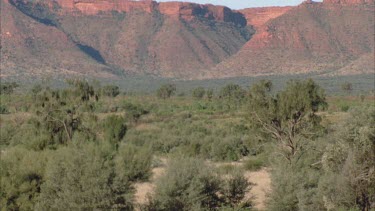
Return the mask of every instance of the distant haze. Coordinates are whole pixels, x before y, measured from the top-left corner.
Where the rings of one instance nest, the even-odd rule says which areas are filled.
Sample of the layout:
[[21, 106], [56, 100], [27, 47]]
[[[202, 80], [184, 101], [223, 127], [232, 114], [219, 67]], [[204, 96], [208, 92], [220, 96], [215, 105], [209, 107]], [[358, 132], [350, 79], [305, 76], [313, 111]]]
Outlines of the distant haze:
[[[297, 5], [303, 2], [305, 0], [186, 0], [186, 1], [199, 3], [202, 4], [206, 4], [223, 5], [229, 7], [233, 9], [240, 9], [254, 7], [276, 6], [288, 6]], [[177, 1], [175, 0], [157, 0], [162, 2], [173, 1]]]

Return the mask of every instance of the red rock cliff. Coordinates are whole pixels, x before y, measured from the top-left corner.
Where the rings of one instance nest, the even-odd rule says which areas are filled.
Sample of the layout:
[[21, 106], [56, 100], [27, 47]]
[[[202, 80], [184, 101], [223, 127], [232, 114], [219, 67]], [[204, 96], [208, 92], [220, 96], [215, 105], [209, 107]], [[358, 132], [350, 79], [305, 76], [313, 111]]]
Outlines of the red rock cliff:
[[244, 14], [244, 15], [247, 21], [247, 25], [251, 25], [255, 27], [256, 28], [258, 28], [263, 25], [268, 21], [272, 19], [276, 18], [282, 15], [294, 7], [265, 7], [263, 8], [251, 8], [240, 10], [238, 11]]
[[212, 20], [228, 22], [232, 22], [238, 25], [245, 26], [246, 24], [246, 20], [242, 14], [223, 6], [205, 5], [183, 2], [164, 2], [160, 3], [150, 0], [137, 1], [131, 0], [11, 0], [15, 2], [30, 3], [34, 4], [37, 3], [42, 3], [49, 6], [51, 9], [53, 6], [53, 2], [57, 3], [60, 6], [63, 13], [69, 13], [78, 11], [85, 15], [95, 15], [101, 12], [108, 12], [113, 11], [124, 12], [128, 12], [137, 10], [149, 13], [156, 12], [175, 18], [180, 18], [189, 21], [195, 18], [204, 18]]
[[183, 2], [165, 2], [163, 3], [159, 3], [159, 9], [160, 13], [173, 17], [177, 18], [181, 18], [185, 20], [191, 20], [196, 17], [200, 17], [214, 20], [228, 22], [232, 22], [244, 26], [246, 25], [246, 20], [242, 14], [238, 12], [233, 11], [227, 7], [210, 5], [210, 4], [206, 5], [202, 5], [198, 4]]

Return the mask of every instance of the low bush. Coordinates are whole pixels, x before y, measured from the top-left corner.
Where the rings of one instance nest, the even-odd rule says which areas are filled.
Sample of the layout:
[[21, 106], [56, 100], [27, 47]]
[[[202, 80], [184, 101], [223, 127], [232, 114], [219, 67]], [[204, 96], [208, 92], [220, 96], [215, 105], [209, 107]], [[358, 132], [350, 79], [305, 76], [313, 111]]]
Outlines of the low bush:
[[9, 112], [8, 108], [4, 105], [0, 105], [0, 114], [9, 114]]
[[139, 181], [147, 181], [151, 174], [152, 158], [152, 152], [147, 148], [141, 148], [133, 146], [129, 144], [125, 144], [119, 148], [118, 153], [115, 158], [116, 170], [121, 177], [123, 177], [132, 182]]
[[216, 170], [204, 163], [204, 161], [194, 158], [172, 158], [168, 166], [166, 174], [160, 178], [157, 184], [154, 196], [145, 207], [145, 210], [218, 210], [226, 208], [251, 208], [251, 204], [250, 201], [243, 201], [245, 194], [249, 189], [251, 185], [244, 176], [242, 171], [236, 171], [228, 175], [219, 175]]
[[122, 140], [126, 133], [127, 129], [124, 118], [120, 116], [114, 115], [110, 115], [105, 119], [103, 124], [104, 134], [104, 138], [105, 140], [110, 142], [111, 143], [115, 146], [117, 146], [120, 141]]
[[251, 157], [245, 161], [244, 164], [244, 169], [250, 171], [256, 171], [261, 169], [261, 168], [265, 166], [265, 162], [259, 158], [255, 157]]
[[168, 165], [167, 171], [163, 177], [161, 177], [157, 184], [154, 197], [148, 206], [147, 210], [192, 210], [211, 209], [218, 206], [220, 202], [219, 196], [216, 194], [220, 189], [220, 180], [213, 170], [203, 163], [203, 161], [191, 158], [179, 158], [177, 159], [173, 158]]

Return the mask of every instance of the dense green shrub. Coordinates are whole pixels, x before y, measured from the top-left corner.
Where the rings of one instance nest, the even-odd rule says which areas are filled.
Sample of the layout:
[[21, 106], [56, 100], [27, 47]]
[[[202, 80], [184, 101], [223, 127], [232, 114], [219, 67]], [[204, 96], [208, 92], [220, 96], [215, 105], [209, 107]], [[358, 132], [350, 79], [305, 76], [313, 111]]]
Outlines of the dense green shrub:
[[292, 166], [278, 159], [274, 159], [272, 173], [272, 191], [269, 204], [269, 210], [371, 210], [371, 206], [375, 202], [373, 184], [374, 178], [375, 144], [374, 140], [375, 128], [375, 114], [373, 106], [368, 108], [355, 109], [349, 118], [332, 128], [332, 132], [316, 140], [307, 143], [303, 146], [307, 149]]
[[45, 175], [45, 182], [41, 187], [41, 192], [37, 209], [42, 210], [50, 210], [99, 209], [121, 209], [130, 210], [132, 207], [132, 191], [131, 184], [125, 178], [118, 175], [111, 160], [112, 156], [111, 148], [105, 147], [105, 145], [99, 146], [92, 144], [87, 144], [61, 148], [53, 153], [53, 155], [48, 162]]
[[120, 93], [119, 87], [114, 85], [107, 85], [101, 88], [101, 93], [103, 96], [114, 97], [118, 96]]
[[197, 99], [201, 99], [205, 96], [206, 92], [206, 91], [203, 87], [199, 87], [192, 90], [192, 96]]
[[0, 166], [0, 176], [1, 180], [0, 191], [0, 206], [2, 210], [33, 210], [34, 207], [39, 197], [41, 185], [44, 180], [44, 174], [47, 160], [50, 155], [48, 152], [36, 152], [27, 150], [21, 147], [15, 147], [13, 148], [8, 148], [6, 152], [2, 151], [1, 153]]
[[0, 94], [8, 95], [12, 94], [17, 87], [19, 87], [19, 84], [15, 82], [1, 82], [0, 85]]
[[347, 112], [350, 108], [350, 106], [348, 105], [341, 105], [340, 111], [341, 110], [343, 112]]
[[145, 115], [149, 113], [149, 111], [147, 110], [142, 106], [138, 104], [136, 104], [129, 102], [124, 102], [121, 106], [122, 109], [125, 110], [126, 114], [126, 117], [131, 121], [136, 122], [140, 119], [142, 115]]
[[225, 177], [224, 183], [222, 187], [222, 197], [224, 202], [222, 203], [226, 206], [229, 206], [235, 208], [251, 208], [251, 203], [250, 199], [246, 201], [242, 202], [245, 196], [246, 192], [250, 190], [251, 189], [251, 185], [248, 181], [244, 176], [244, 172], [239, 170], [235, 170]]
[[352, 110], [350, 117], [340, 124], [334, 133], [326, 137], [330, 141], [326, 148], [322, 157], [322, 165], [324, 174], [321, 176], [319, 186], [327, 209], [336, 208], [340, 208], [344, 210], [356, 209], [361, 210], [371, 210], [375, 202], [375, 146], [375, 111], [374, 107], [366, 107]]
[[117, 174], [122, 177], [127, 179], [129, 181], [146, 181], [151, 174], [152, 156], [152, 152], [147, 148], [141, 148], [133, 146], [129, 144], [120, 146], [118, 153], [115, 158], [116, 170]]
[[0, 114], [9, 114], [9, 112], [8, 108], [4, 105], [0, 105]]
[[214, 96], [214, 92], [213, 89], [208, 89], [206, 92], [206, 96], [208, 100], [212, 100]]
[[154, 197], [151, 202], [154, 210], [197, 210], [214, 208], [218, 206], [220, 202], [219, 196], [216, 194], [220, 189], [220, 180], [213, 170], [204, 164], [203, 161], [190, 158], [181, 158], [177, 159], [173, 158], [169, 163], [167, 171], [163, 177], [158, 181], [155, 192]]
[[[250, 188], [250, 184], [244, 176], [242, 171], [235, 171], [228, 175], [224, 175], [220, 175], [211, 167], [205, 164], [203, 160], [191, 158], [172, 158], [168, 165], [168, 169], [164, 176], [160, 178], [157, 184], [154, 196], [144, 210], [212, 210], [224, 208], [251, 208], [251, 204], [250, 201], [243, 201], [245, 194]], [[220, 177], [224, 176], [225, 180]]]
[[158, 89], [156, 94], [157, 94], [158, 97], [162, 99], [166, 99], [169, 98], [175, 94], [176, 90], [176, 85], [172, 84], [165, 84], [163, 85]]
[[245, 97], [246, 95], [246, 91], [240, 86], [236, 84], [229, 84], [225, 86], [220, 90], [219, 97], [223, 99], [238, 103], [242, 101]]
[[223, 138], [223, 139], [212, 142], [211, 146], [211, 150], [212, 149], [210, 154], [212, 159], [219, 161], [236, 161], [247, 154], [247, 150], [244, 144], [241, 139], [235, 137], [233, 137], [228, 138]]
[[109, 142], [114, 146], [117, 146], [121, 140], [122, 140], [126, 133], [127, 129], [124, 118], [120, 116], [114, 115], [110, 115], [103, 121], [104, 139]]
[[255, 158], [251, 157], [245, 161], [244, 166], [245, 169], [251, 171], [255, 171], [259, 170], [263, 167], [265, 166], [265, 162], [261, 159], [259, 158]]

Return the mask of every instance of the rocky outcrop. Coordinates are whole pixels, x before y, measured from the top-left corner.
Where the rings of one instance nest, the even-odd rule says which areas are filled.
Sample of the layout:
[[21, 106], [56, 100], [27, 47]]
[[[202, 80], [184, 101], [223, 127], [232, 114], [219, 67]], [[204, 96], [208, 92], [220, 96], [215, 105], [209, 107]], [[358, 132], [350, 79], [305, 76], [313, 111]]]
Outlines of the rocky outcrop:
[[282, 15], [294, 7], [266, 7], [262, 8], [251, 8], [240, 10], [238, 11], [244, 15], [247, 21], [247, 25], [251, 25], [255, 27], [256, 29], [263, 25], [268, 21], [272, 19], [276, 18]]
[[233, 11], [227, 7], [210, 5], [201, 5], [192, 3], [182, 2], [165, 2], [163, 3], [159, 3], [159, 9], [160, 13], [166, 15], [177, 18], [181, 18], [185, 20], [189, 21], [197, 17], [212, 20], [227, 22], [232, 22], [241, 26], [246, 26], [246, 20], [242, 14], [238, 12]]
[[119, 12], [129, 12], [140, 11], [148, 13], [161, 13], [161, 14], [176, 18], [180, 18], [187, 21], [191, 21], [195, 18], [201, 18], [218, 21], [227, 22], [231, 22], [237, 25], [244, 26], [246, 25], [246, 20], [242, 13], [234, 11], [225, 6], [203, 5], [185, 2], [165, 2], [159, 3], [149, 0], [138, 1], [126, 0], [47, 0], [10, 0], [16, 5], [22, 4], [23, 5], [41, 5], [49, 7], [52, 10], [56, 10], [56, 7], [59, 7], [58, 11], [62, 14], [75, 15], [88, 15], [109, 14], [114, 11]]

